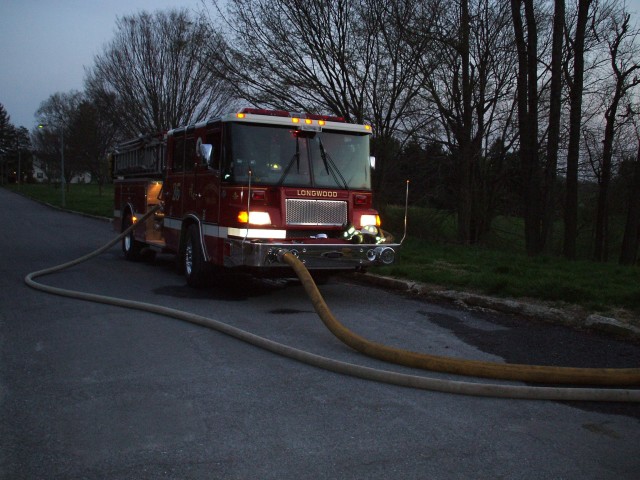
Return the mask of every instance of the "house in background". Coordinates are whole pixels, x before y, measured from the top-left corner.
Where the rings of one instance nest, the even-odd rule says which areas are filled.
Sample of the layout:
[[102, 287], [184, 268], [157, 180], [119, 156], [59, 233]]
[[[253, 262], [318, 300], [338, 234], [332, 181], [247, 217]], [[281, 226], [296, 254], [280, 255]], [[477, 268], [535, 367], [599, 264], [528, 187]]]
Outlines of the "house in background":
[[[49, 181], [46, 171], [42, 167], [42, 162], [38, 159], [34, 157], [33, 164], [33, 176], [34, 180], [38, 183], [45, 183]], [[90, 172], [85, 172], [85, 173], [74, 176], [71, 180], [67, 179], [68, 182], [73, 184], [80, 183], [90, 183], [92, 178]], [[53, 182], [58, 182], [59, 179], [54, 178], [50, 180]]]

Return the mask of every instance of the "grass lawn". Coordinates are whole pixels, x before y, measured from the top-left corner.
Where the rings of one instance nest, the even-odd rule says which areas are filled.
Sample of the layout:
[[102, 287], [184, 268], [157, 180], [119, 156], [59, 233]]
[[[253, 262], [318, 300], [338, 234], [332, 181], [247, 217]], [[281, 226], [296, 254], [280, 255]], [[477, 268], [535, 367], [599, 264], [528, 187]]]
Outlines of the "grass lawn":
[[376, 269], [377, 273], [433, 284], [455, 289], [473, 291], [493, 296], [519, 298], [527, 297], [552, 302], [579, 305], [591, 311], [609, 313], [617, 309], [625, 309], [640, 315], [640, 268], [631, 266], [621, 266], [611, 263], [599, 263], [587, 261], [567, 261], [560, 257], [540, 256], [531, 258], [523, 254], [477, 247], [437, 244], [409, 237], [401, 249], [399, 262], [392, 266]]
[[[95, 184], [69, 184], [65, 194], [65, 198], [66, 208], [70, 210], [89, 214], [111, 218], [113, 215], [113, 184], [105, 185], [101, 188]], [[6, 186], [6, 188], [43, 202], [60, 207], [62, 206], [62, 192], [59, 185], [39, 184], [27, 184], [17, 185], [14, 184]]]

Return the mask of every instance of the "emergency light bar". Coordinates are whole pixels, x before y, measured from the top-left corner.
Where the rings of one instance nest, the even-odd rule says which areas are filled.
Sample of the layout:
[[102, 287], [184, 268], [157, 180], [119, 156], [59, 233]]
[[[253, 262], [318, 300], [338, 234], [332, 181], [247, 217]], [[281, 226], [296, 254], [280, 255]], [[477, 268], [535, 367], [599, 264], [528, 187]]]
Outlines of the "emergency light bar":
[[[272, 110], [252, 108], [247, 107], [240, 110], [239, 114], [250, 114], [283, 117], [302, 118], [310, 121], [314, 120], [321, 121], [328, 121], [346, 123], [344, 117], [314, 114], [306, 113], [290, 112], [282, 110]], [[312, 122], [306, 122], [309, 124]]]
[[364, 131], [370, 133], [372, 129], [370, 125], [353, 124], [346, 122], [343, 117], [305, 113], [291, 112], [280, 110], [270, 110], [246, 107], [234, 114], [231, 114], [232, 118], [247, 121], [258, 121], [261, 123], [270, 123], [274, 124], [285, 125], [286, 119], [294, 125], [296, 129], [312, 131], [322, 131], [323, 127], [328, 126], [327, 122], [338, 123], [343, 125], [335, 125], [332, 127], [344, 130], [358, 132]]

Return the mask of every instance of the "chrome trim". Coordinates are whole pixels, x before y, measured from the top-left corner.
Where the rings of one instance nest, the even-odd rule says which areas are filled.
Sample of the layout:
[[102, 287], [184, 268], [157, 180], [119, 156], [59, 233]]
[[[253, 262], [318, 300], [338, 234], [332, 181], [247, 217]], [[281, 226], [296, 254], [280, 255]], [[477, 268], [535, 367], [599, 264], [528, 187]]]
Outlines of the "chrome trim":
[[286, 239], [286, 230], [272, 229], [244, 229], [229, 227], [225, 229], [226, 233], [225, 237], [232, 236], [241, 238], [245, 241], [248, 241], [245, 239]]
[[341, 200], [307, 199], [287, 198], [285, 201], [285, 216], [287, 225], [324, 226], [340, 226], [347, 223], [348, 215], [348, 206], [346, 201]]
[[[278, 252], [285, 250], [294, 254], [304, 263], [309, 270], [354, 270], [382, 264], [379, 253], [381, 245], [369, 244], [316, 244], [243, 242], [239, 239], [226, 238], [225, 244], [229, 245], [231, 254], [224, 257], [224, 267], [255, 267], [288, 268], [277, 261]], [[399, 248], [400, 244], [385, 244], [383, 249], [394, 251]]]

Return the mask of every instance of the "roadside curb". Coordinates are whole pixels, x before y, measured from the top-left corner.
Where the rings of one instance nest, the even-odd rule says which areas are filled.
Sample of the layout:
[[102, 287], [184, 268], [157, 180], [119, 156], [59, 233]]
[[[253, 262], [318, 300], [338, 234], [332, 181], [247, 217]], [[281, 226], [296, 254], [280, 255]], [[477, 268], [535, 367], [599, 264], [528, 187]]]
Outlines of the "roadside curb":
[[51, 208], [61, 211], [85, 217], [110, 223], [114, 220], [113, 219], [97, 215], [90, 214], [82, 212], [71, 210], [54, 205], [50, 204], [46, 202], [38, 202]]
[[629, 324], [622, 320], [587, 312], [577, 307], [571, 308], [559, 308], [537, 303], [507, 298], [499, 298], [478, 294], [447, 289], [441, 287], [395, 278], [365, 273], [349, 277], [361, 282], [380, 287], [404, 292], [431, 300], [451, 302], [464, 308], [479, 308], [503, 313], [519, 315], [540, 320], [551, 323], [563, 325], [578, 329], [593, 331], [634, 341], [640, 341], [640, 328]]

